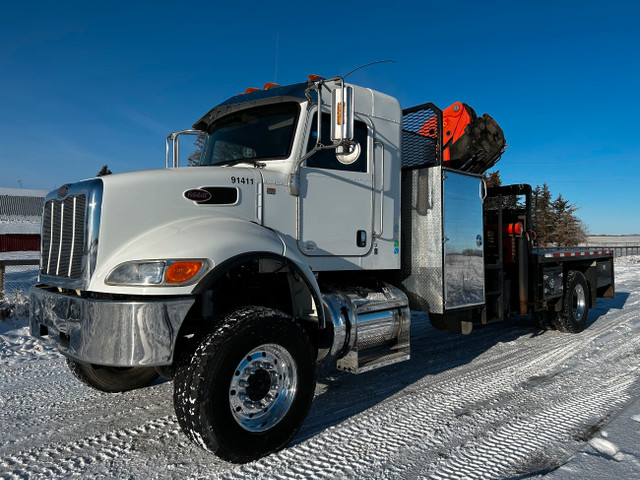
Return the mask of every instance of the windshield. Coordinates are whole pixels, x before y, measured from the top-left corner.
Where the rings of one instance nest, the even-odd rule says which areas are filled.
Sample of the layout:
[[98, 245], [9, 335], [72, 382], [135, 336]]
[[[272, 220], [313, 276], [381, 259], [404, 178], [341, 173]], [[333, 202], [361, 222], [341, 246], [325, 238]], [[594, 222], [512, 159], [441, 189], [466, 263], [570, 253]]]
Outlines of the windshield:
[[257, 160], [278, 159], [288, 158], [291, 152], [296, 121], [300, 110], [298, 103], [291, 103], [272, 104], [238, 111], [220, 118], [212, 124], [206, 136], [200, 159], [199, 165], [213, 165], [232, 164], [248, 161], [254, 164]]

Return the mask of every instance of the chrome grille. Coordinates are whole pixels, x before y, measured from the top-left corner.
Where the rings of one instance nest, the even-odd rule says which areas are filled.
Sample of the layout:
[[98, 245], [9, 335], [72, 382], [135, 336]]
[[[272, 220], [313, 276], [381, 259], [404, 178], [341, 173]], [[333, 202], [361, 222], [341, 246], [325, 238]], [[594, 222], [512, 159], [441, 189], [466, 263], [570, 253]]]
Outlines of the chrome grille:
[[83, 193], [79, 195], [70, 195], [63, 200], [53, 199], [46, 202], [44, 208], [42, 224], [42, 254], [41, 273], [46, 275], [71, 278], [80, 278], [82, 271], [82, 263], [85, 246], [85, 239], [86, 197]]

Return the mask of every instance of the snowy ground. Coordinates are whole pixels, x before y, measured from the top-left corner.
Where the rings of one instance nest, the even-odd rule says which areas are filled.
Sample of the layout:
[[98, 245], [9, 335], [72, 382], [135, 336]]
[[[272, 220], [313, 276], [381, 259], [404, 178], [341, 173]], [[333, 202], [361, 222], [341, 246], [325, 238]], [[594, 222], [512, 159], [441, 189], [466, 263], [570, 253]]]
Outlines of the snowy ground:
[[601, 246], [628, 245], [640, 245], [640, 235], [591, 235], [587, 237], [587, 245]]
[[423, 314], [413, 315], [411, 361], [357, 376], [324, 370], [319, 378], [316, 400], [302, 430], [285, 450], [247, 465], [230, 465], [192, 445], [180, 432], [172, 405], [172, 383], [164, 382], [140, 391], [112, 395], [96, 392], [75, 381], [56, 352], [27, 336], [27, 309], [21, 298], [0, 307], [0, 374], [0, 478], [209, 478], [312, 479], [360, 478], [505, 479], [527, 478], [562, 479], [640, 478], [640, 265], [637, 258], [620, 259], [616, 265], [617, 299], [600, 301], [590, 313], [587, 330], [577, 335], [536, 331], [525, 318], [476, 330], [466, 337], [433, 330]]
[[0, 234], [40, 234], [41, 219], [33, 216], [31, 220], [19, 219], [21, 220], [0, 220]]

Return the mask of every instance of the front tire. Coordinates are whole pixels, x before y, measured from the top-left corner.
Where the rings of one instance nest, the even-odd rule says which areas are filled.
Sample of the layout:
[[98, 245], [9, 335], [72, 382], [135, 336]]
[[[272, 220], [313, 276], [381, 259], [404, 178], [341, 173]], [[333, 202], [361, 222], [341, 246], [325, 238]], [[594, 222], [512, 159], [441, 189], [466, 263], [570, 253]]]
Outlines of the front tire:
[[564, 332], [574, 333], [578, 333], [585, 329], [588, 316], [589, 308], [589, 291], [588, 284], [583, 274], [579, 271], [572, 270], [568, 274], [563, 299], [562, 309], [557, 315], [554, 323], [557, 329]]
[[154, 368], [146, 367], [136, 367], [126, 368], [110, 367], [86, 364], [77, 362], [67, 358], [66, 361], [68, 367], [74, 376], [83, 383], [97, 390], [110, 393], [123, 392], [150, 386], [158, 377], [158, 375]]
[[196, 443], [226, 460], [239, 463], [249, 461], [283, 448], [299, 430], [309, 410], [315, 392], [315, 354], [308, 336], [295, 320], [278, 311], [260, 307], [246, 307], [229, 314], [216, 329], [203, 339], [188, 365], [179, 367], [174, 382], [174, 406], [181, 428]]

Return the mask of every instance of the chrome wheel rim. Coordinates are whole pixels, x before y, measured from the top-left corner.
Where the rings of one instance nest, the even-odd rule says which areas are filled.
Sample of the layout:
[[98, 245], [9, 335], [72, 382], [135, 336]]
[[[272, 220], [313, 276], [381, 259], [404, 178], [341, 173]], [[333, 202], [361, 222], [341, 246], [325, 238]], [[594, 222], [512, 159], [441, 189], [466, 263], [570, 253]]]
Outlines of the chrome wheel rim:
[[252, 432], [260, 432], [268, 430], [274, 426], [285, 416], [292, 404], [297, 388], [297, 370], [293, 357], [284, 347], [276, 344], [264, 344], [253, 349], [240, 361], [232, 375], [228, 395], [230, 408], [234, 419], [243, 429]]
[[585, 313], [586, 307], [586, 297], [585, 292], [582, 285], [579, 284], [575, 286], [573, 294], [573, 300], [572, 298], [573, 305], [572, 307], [574, 319], [579, 322], [581, 321]]

